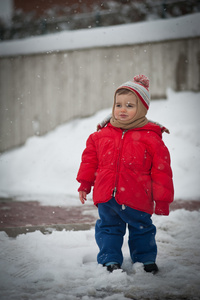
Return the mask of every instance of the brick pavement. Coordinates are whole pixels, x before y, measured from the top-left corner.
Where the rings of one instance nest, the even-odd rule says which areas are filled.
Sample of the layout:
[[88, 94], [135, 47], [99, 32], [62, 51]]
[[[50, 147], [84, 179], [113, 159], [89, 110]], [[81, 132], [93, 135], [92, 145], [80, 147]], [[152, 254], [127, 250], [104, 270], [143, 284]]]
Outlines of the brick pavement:
[[[97, 218], [97, 209], [93, 204], [87, 205], [81, 205], [77, 207], [46, 206], [40, 205], [40, 203], [36, 201], [26, 201], [28, 202], [13, 201], [10, 199], [4, 199], [0, 198], [0, 231], [4, 231], [14, 236], [18, 233], [24, 233], [36, 230], [38, 229], [45, 233], [48, 227], [55, 228], [58, 230], [66, 229], [69, 230], [74, 230], [87, 229], [94, 225]], [[200, 209], [200, 201], [186, 201], [176, 200], [170, 205], [170, 210], [173, 210], [183, 208], [191, 211]]]
[[75, 207], [47, 206], [40, 205], [40, 203], [36, 201], [13, 201], [12, 199], [0, 198], [0, 231], [5, 231], [9, 237], [15, 237], [20, 234], [24, 234], [38, 230], [45, 234], [46, 233], [50, 233], [54, 230], [60, 231], [64, 229], [67, 230], [89, 230], [95, 223], [97, 216], [97, 208], [93, 205], [87, 205]]
[[5, 200], [0, 202], [0, 228], [13, 227], [28, 226], [49, 225], [56, 224], [60, 224], [93, 223], [95, 220], [94, 214], [97, 209], [94, 205], [87, 205], [75, 207], [48, 206], [39, 205], [41, 204], [36, 201], [29, 201], [25, 202], [15, 201], [7, 201]]

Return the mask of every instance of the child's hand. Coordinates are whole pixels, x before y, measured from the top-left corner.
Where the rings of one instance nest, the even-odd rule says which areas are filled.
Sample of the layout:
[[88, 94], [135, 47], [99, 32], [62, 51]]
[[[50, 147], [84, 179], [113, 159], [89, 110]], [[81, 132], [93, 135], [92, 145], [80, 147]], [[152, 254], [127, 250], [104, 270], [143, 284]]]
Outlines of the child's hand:
[[79, 191], [79, 198], [82, 204], [84, 204], [87, 199], [87, 197], [86, 199], [87, 195], [85, 191]]

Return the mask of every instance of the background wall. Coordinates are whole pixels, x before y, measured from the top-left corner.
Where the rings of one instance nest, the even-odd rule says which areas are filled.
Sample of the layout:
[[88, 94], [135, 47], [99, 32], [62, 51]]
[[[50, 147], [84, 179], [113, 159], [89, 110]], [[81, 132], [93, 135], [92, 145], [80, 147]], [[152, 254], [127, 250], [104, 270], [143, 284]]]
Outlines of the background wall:
[[57, 126], [74, 118], [88, 116], [103, 108], [107, 108], [112, 106], [114, 92], [117, 86], [139, 74], [146, 74], [150, 79], [150, 91], [153, 99], [166, 97], [166, 89], [169, 87], [178, 91], [185, 90], [200, 91], [200, 38], [189, 38], [184, 39], [125, 46], [106, 47], [68, 51], [56, 53], [14, 56], [12, 57], [0, 57], [0, 152], [4, 151], [23, 144], [28, 137], [35, 135], [43, 135]]

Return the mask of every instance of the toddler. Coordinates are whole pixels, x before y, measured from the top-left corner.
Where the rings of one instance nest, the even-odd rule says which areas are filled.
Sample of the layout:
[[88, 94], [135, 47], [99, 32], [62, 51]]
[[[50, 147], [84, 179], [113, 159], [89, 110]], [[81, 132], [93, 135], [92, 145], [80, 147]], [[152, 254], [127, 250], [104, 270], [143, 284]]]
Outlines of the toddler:
[[173, 200], [174, 193], [169, 152], [162, 139], [162, 132], [168, 130], [159, 124], [149, 121], [146, 117], [150, 102], [149, 81], [145, 75], [136, 75], [133, 80], [126, 82], [117, 88], [114, 97], [114, 103], [110, 120], [100, 127], [98, 131], [90, 135], [82, 155], [82, 160], [77, 177], [80, 186], [78, 190], [80, 201], [84, 204], [93, 185], [93, 201], [98, 208], [99, 218], [96, 223], [95, 230], [95, 236], [99, 251], [97, 258], [98, 263], [106, 267], [109, 272], [120, 268], [123, 262], [122, 245], [127, 226], [129, 231], [128, 244], [132, 261], [143, 263], [145, 272], [157, 273], [158, 269], [156, 262], [157, 248], [155, 239], [156, 229], [151, 220], [151, 214], [169, 215], [169, 205]]

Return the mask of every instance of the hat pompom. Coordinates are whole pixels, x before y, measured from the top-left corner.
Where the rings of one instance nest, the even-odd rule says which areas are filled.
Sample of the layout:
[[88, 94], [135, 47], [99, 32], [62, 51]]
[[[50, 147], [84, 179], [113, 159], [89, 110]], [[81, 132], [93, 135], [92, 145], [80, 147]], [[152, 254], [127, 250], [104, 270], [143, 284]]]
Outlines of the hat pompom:
[[149, 88], [149, 81], [148, 77], [147, 77], [144, 75], [136, 75], [134, 78], [134, 82], [138, 83], [142, 85], [147, 89]]

